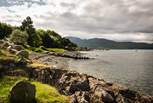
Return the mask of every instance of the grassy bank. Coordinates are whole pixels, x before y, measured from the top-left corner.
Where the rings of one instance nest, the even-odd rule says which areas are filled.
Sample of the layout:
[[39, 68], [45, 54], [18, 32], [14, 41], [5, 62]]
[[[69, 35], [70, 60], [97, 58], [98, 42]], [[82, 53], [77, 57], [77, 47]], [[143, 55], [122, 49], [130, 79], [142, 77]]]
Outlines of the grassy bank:
[[[42, 84], [42, 83], [34, 81], [30, 82], [36, 86], [36, 98], [38, 103], [68, 103], [68, 97], [64, 96], [60, 94], [59, 93], [55, 88], [46, 84]], [[0, 79], [0, 101], [3, 101], [4, 103], [8, 103], [8, 99], [9, 93], [13, 85], [14, 85], [18, 82], [22, 80], [26, 80], [28, 78], [20, 77], [5, 76], [1, 78]]]
[[38, 52], [42, 53], [40, 52], [48, 52], [46, 51], [51, 52], [60, 52], [61, 53], [67, 51], [66, 49], [60, 48], [46, 48], [43, 46], [37, 47], [33, 47], [25, 46], [26, 50], [31, 51]]

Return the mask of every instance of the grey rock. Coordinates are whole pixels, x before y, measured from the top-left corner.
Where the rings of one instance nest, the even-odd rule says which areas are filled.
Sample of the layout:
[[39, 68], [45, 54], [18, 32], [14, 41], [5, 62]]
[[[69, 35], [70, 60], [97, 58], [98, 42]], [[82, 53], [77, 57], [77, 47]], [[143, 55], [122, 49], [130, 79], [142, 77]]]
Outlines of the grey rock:
[[2, 40], [0, 40], [0, 44], [3, 44], [5, 42]]
[[140, 102], [143, 103], [153, 103], [153, 97], [151, 96], [142, 96]]
[[2, 48], [4, 41], [2, 40], [0, 40], [0, 48]]
[[112, 96], [107, 92], [103, 90], [102, 92], [101, 90], [102, 96], [102, 100], [103, 98], [104, 103], [106, 102], [107, 103], [112, 103], [114, 100]]
[[71, 96], [70, 103], [78, 103], [77, 98], [77, 96], [75, 94]]
[[89, 84], [87, 80], [83, 81], [79, 81], [75, 83], [75, 82], [70, 85], [69, 91], [70, 93], [74, 93], [76, 91], [89, 91], [90, 89], [90, 88]]
[[18, 51], [24, 50], [23, 46], [19, 45], [14, 45], [13, 48], [14, 49]]
[[2, 46], [3, 49], [7, 49], [10, 45], [10, 43], [8, 42], [4, 42]]
[[22, 50], [20, 52], [19, 50], [16, 54], [16, 56], [23, 58], [27, 58], [28, 60], [29, 56], [29, 55], [28, 51]]

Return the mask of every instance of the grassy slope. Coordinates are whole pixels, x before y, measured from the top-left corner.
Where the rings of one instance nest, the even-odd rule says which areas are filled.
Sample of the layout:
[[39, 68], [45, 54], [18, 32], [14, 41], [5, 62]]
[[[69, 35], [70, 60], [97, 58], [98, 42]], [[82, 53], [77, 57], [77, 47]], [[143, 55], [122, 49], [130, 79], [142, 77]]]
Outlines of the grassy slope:
[[[68, 97], [64, 96], [59, 94], [57, 90], [53, 87], [50, 86], [46, 84], [41, 84], [43, 83], [32, 81], [34, 82], [30, 82], [36, 86], [36, 98], [38, 102], [39, 103], [68, 103]], [[10, 91], [12, 86], [19, 81], [24, 80], [26, 80], [26, 78], [20, 77], [14, 77], [6, 76], [2, 78], [0, 78], [0, 102], [1, 100], [5, 102], [3, 103], [8, 103], [8, 99], [9, 91]]]
[[26, 51], [27, 49], [30, 53], [32, 51], [37, 52], [41, 52], [39, 53], [47, 51], [50, 52], [61, 52], [59, 53], [64, 52], [68, 50], [61, 48], [46, 48], [42, 46], [38, 47], [26, 47]]

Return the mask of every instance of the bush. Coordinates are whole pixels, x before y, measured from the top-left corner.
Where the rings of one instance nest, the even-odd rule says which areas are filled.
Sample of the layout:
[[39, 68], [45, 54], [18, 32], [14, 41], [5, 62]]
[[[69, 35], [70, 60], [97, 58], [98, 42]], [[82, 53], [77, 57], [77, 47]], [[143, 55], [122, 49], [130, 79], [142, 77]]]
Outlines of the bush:
[[0, 39], [2, 39], [6, 37], [12, 33], [12, 27], [9, 25], [4, 23], [0, 23]]
[[21, 45], [26, 45], [27, 43], [28, 38], [28, 34], [25, 32], [23, 32], [18, 29], [17, 29], [13, 31], [10, 37], [10, 41], [16, 44]]

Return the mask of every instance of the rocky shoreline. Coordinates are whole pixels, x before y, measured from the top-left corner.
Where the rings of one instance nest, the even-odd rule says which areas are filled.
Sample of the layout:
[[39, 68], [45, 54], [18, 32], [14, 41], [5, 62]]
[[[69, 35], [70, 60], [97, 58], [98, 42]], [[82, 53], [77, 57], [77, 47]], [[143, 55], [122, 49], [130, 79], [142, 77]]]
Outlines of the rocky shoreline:
[[[34, 67], [30, 65], [21, 66], [25, 72], [24, 73], [22, 72], [15, 71], [15, 69], [10, 69], [9, 67], [13, 68], [17, 66], [13, 60], [4, 60], [0, 62], [4, 69], [5, 67], [5, 71], [3, 75], [20, 76], [28, 76], [30, 80], [36, 80], [41, 82], [47, 84], [54, 86], [58, 89], [59, 92], [65, 95], [70, 96], [71, 100], [71, 102], [69, 103], [152, 103], [153, 101], [153, 97], [151, 96], [144, 96], [135, 91], [129, 90], [128, 88], [118, 84], [113, 83], [109, 83], [101, 79], [96, 78], [92, 76], [90, 76], [86, 74], [81, 74], [77, 72], [67, 70], [57, 69], [51, 66], [47, 67], [43, 66]], [[7, 67], [6, 65], [7, 62]]]
[[[135, 91], [133, 91], [126, 87], [119, 84], [114, 83], [110, 83], [105, 81], [86, 74], [82, 74], [74, 71], [67, 70], [58, 66], [58, 62], [64, 60], [62, 61], [66, 61], [68, 59], [60, 56], [49, 54], [34, 53], [29, 55], [26, 51], [24, 51], [22, 47], [18, 46], [11, 45], [8, 43], [4, 43], [6, 44], [1, 46], [2, 48], [10, 52], [16, 52], [16, 56], [20, 58], [17, 60], [12, 57], [8, 58], [1, 58], [0, 61], [0, 74], [1, 76], [5, 75], [12, 76], [24, 76], [29, 78], [29, 80], [36, 80], [46, 84], [48, 84], [52, 86], [55, 86], [60, 93], [70, 97], [71, 99], [70, 103], [153, 103], [153, 96], [145, 96]], [[48, 59], [51, 62], [47, 63]], [[30, 60], [24, 59], [28, 57], [28, 58]], [[51, 57], [47, 55], [51, 55], [53, 57]], [[18, 71], [17, 68], [21, 68]], [[60, 66], [63, 67], [63, 65]]]

